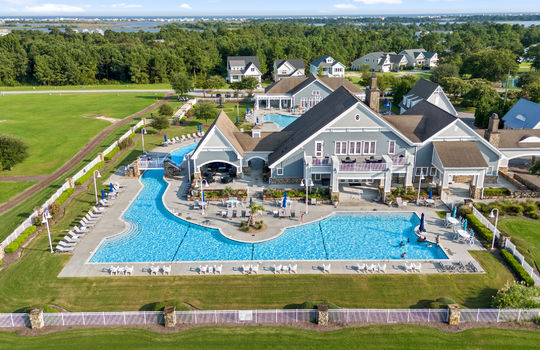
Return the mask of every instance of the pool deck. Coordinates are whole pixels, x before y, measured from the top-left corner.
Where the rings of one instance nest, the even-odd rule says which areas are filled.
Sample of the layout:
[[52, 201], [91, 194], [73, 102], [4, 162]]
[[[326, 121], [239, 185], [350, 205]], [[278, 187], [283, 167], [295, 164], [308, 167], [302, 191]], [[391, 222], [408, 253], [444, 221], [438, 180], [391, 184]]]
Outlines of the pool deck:
[[[297, 265], [297, 274], [323, 274], [323, 264], [331, 264], [331, 274], [362, 274], [355, 268], [357, 264], [387, 264], [386, 273], [407, 273], [404, 268], [405, 263], [422, 262], [422, 273], [439, 273], [437, 260], [332, 260], [310, 261], [305, 260], [277, 261], [164, 262], [128, 263], [87, 263], [103, 239], [125, 232], [130, 226], [120, 218], [142, 188], [141, 180], [114, 175], [110, 180], [125, 185], [124, 191], [119, 194], [112, 206], [106, 209], [100, 220], [82, 239], [75, 249], [72, 256], [60, 273], [58, 277], [102, 277], [109, 276], [109, 267], [114, 266], [134, 266], [133, 276], [150, 276], [150, 266], [171, 266], [171, 275], [200, 275], [199, 266], [222, 266], [222, 275], [243, 275], [242, 265], [259, 265], [259, 274], [274, 274], [273, 265]], [[239, 230], [238, 225], [243, 218], [223, 218], [217, 213], [225, 208], [218, 203], [211, 203], [203, 216], [202, 210], [191, 210], [191, 203], [179, 197], [187, 185], [184, 177], [170, 179], [166, 179], [169, 185], [163, 196], [164, 205], [179, 217], [190, 222], [219, 229], [225, 236], [231, 239], [244, 242], [254, 242], [267, 240], [277, 237], [288, 227], [302, 224], [299, 218], [283, 218], [275, 217], [270, 213], [278, 208], [273, 203], [256, 200], [257, 204], [262, 204], [267, 212], [256, 219], [262, 219], [267, 226], [265, 231], [251, 235]], [[309, 207], [309, 213], [304, 216], [304, 223], [319, 220], [335, 212], [415, 212], [419, 215], [424, 212], [428, 241], [435, 241], [435, 236], [440, 235], [441, 246], [449, 258], [446, 263], [459, 262], [465, 264], [472, 262], [481, 273], [485, 272], [467, 251], [484, 249], [476, 240], [473, 246], [452, 240], [452, 230], [443, 227], [443, 221], [438, 216], [435, 210], [445, 210], [444, 206], [434, 208], [412, 205], [400, 208], [391, 207], [378, 203], [358, 200], [357, 204], [340, 205], [336, 208], [331, 205], [318, 205]], [[154, 150], [158, 152], [168, 152], [188, 144], [184, 143]], [[294, 203], [300, 213], [305, 210], [305, 203]], [[263, 184], [254, 183], [255, 188]]]

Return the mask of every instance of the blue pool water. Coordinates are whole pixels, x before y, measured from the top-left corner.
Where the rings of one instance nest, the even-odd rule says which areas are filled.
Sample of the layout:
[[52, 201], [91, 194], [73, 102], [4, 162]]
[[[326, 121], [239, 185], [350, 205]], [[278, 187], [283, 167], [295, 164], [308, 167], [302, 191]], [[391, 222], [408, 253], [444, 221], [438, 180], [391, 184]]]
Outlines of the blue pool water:
[[267, 114], [263, 116], [263, 121], [275, 122], [280, 127], [285, 128], [297, 119], [299, 118], [297, 117], [287, 115], [277, 114]]
[[195, 149], [199, 142], [195, 142], [191, 144], [178, 149], [170, 153], [169, 156], [171, 156], [171, 160], [176, 163], [179, 164], [183, 161], [184, 156], [186, 155]]

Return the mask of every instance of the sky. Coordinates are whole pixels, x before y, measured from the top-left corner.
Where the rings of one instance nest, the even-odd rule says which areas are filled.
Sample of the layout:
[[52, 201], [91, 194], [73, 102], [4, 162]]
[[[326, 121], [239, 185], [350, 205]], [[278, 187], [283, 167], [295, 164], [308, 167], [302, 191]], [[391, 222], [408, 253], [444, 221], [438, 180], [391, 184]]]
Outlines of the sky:
[[248, 0], [118, 0], [0, 0], [0, 16], [135, 16], [158, 16], [251, 15], [350, 15], [377, 14], [411, 14], [509, 12], [540, 12], [540, 0], [518, 0], [514, 1], [502, 0]]

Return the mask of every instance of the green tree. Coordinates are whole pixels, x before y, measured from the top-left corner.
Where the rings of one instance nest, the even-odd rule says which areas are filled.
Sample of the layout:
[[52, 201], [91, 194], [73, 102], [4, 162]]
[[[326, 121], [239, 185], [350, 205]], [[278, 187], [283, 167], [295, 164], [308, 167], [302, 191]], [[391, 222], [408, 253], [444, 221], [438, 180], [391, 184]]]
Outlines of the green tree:
[[169, 79], [172, 88], [177, 94], [182, 95], [183, 95], [190, 91], [193, 87], [193, 82], [191, 78], [186, 74], [182, 72], [183, 73], [177, 73], [171, 76]]
[[253, 94], [253, 90], [254, 90], [258, 87], [260, 83], [259, 82], [256, 78], [252, 77], [247, 77], [243, 79], [242, 82], [243, 89], [247, 90], [250, 96], [254, 95]]
[[204, 119], [206, 124], [208, 125], [208, 119], [214, 119], [217, 115], [218, 112], [214, 105], [213, 105], [209, 103], [199, 103], [195, 105], [194, 110], [194, 114], [197, 118]]
[[24, 160], [28, 155], [28, 146], [20, 139], [16, 137], [10, 135], [0, 134], [0, 165], [3, 170], [11, 170], [14, 165]]
[[531, 174], [535, 175], [540, 176], [540, 160], [537, 160], [531, 167], [529, 170], [530, 170]]
[[436, 83], [441, 84], [441, 83], [444, 78], [453, 77], [459, 77], [459, 68], [457, 65], [450, 63], [444, 63], [446, 64], [442, 64], [434, 70], [430, 79], [432, 81]]
[[461, 79], [457, 77], [446, 77], [441, 80], [440, 84], [444, 91], [449, 94], [452, 94], [454, 98], [454, 102], [457, 102], [458, 96], [462, 96], [468, 92], [471, 87], [469, 82]]
[[172, 106], [170, 104], [166, 103], [165, 103], [161, 105], [159, 109], [159, 115], [164, 116], [170, 117], [171, 116], [174, 114], [174, 110]]
[[463, 97], [462, 105], [467, 107], [471, 106], [475, 106], [479, 103], [481, 98], [485, 98], [485, 101], [494, 101], [499, 98], [497, 91], [492, 87], [491, 83], [485, 80], [481, 79], [472, 79], [467, 81], [469, 85], [468, 90]]
[[529, 84], [537, 82], [540, 82], [540, 72], [536, 71], [528, 71], [530, 72], [525, 72], [520, 74], [518, 79], [517, 86], [519, 87], [523, 87]]
[[160, 132], [165, 129], [169, 128], [170, 127], [170, 123], [168, 117], [164, 116], [155, 116], [150, 124], [150, 126]]
[[394, 84], [392, 89], [393, 97], [393, 105], [397, 106], [402, 100], [404, 95], [415, 85], [418, 80], [418, 78], [413, 75], [408, 75], [394, 80]]
[[538, 81], [524, 86], [521, 93], [521, 97], [527, 98], [528, 99], [533, 102], [540, 103], [540, 81]]
[[504, 80], [507, 75], [516, 73], [519, 67], [516, 60], [516, 55], [507, 49], [487, 49], [472, 54], [465, 59], [461, 68], [464, 73], [471, 74], [471, 77], [476, 78], [483, 78], [495, 82]]
[[205, 80], [205, 84], [206, 88], [210, 90], [210, 91], [219, 89], [223, 87], [226, 83], [225, 79], [223, 77], [216, 75], [214, 75]]

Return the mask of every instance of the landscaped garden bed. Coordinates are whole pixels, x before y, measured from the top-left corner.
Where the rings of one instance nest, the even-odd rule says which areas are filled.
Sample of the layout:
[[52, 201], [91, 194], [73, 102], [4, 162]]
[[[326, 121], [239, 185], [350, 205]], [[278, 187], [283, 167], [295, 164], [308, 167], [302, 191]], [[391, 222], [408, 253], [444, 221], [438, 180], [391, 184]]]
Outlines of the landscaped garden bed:
[[[293, 200], [305, 200], [306, 194], [305, 189], [279, 189], [269, 188], [263, 190], [263, 200], [276, 200], [280, 199], [284, 197], [284, 192], [287, 191], [287, 197]], [[324, 204], [331, 204], [332, 202], [330, 193], [329, 189], [316, 187], [317, 188], [312, 188], [308, 194], [308, 199], [314, 198], [323, 203]]]

